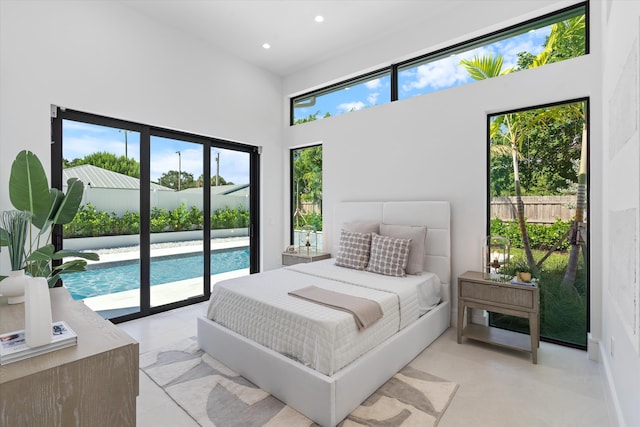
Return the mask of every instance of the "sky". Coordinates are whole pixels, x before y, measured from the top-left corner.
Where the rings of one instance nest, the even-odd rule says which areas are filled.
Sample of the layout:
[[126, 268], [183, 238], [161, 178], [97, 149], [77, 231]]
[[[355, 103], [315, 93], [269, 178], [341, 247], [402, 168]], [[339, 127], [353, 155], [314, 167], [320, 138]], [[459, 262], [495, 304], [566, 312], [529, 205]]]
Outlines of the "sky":
[[[403, 99], [465, 84], [473, 81], [464, 67], [459, 65], [461, 60], [485, 55], [490, 56], [500, 53], [504, 57], [503, 71], [517, 65], [517, 53], [525, 51], [536, 55], [543, 50], [543, 46], [552, 26], [548, 26], [471, 50], [453, 55], [431, 62], [400, 71], [398, 77], [398, 89], [399, 99]], [[317, 118], [322, 118], [327, 111], [333, 116], [346, 112], [365, 108], [390, 102], [390, 78], [388, 74], [378, 78], [317, 97], [314, 105], [307, 107], [295, 109], [295, 119], [304, 118], [319, 111]]]
[[[63, 157], [70, 161], [93, 153], [106, 151], [122, 157], [126, 153], [128, 157], [140, 162], [140, 137], [138, 132], [126, 131], [126, 149], [125, 145], [125, 131], [113, 128], [66, 120], [63, 124]], [[164, 173], [170, 170], [181, 170], [192, 174], [195, 181], [202, 173], [202, 145], [152, 136], [151, 141], [151, 180], [156, 181]], [[212, 148], [211, 173], [214, 177], [216, 169], [215, 153], [220, 151], [220, 176], [227, 181], [236, 184], [249, 184], [249, 153]]]

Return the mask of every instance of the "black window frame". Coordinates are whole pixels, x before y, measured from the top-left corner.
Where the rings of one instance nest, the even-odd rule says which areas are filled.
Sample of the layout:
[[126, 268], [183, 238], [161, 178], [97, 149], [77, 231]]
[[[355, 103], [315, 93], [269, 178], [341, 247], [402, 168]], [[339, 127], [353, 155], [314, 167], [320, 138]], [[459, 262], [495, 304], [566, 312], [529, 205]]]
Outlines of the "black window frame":
[[590, 24], [589, 1], [584, 1], [510, 26], [486, 34], [399, 62], [393, 63], [386, 67], [341, 81], [325, 87], [298, 95], [290, 97], [290, 106], [289, 125], [294, 127], [294, 115], [295, 103], [333, 92], [382, 74], [390, 74], [390, 103], [399, 101], [398, 92], [398, 74], [408, 68], [437, 60], [462, 51], [468, 50], [523, 33], [534, 27], [543, 26], [566, 19], [579, 13], [580, 9], [584, 11], [585, 19], [585, 55], [590, 54]]
[[[203, 176], [211, 176], [211, 148], [220, 148], [249, 153], [249, 178], [250, 182], [249, 205], [250, 266], [249, 270], [251, 274], [259, 272], [260, 254], [259, 250], [260, 228], [259, 214], [260, 186], [260, 161], [261, 147], [150, 125], [74, 110], [52, 105], [51, 178], [51, 186], [62, 190], [63, 130], [63, 121], [68, 120], [137, 132], [140, 134], [140, 302], [138, 312], [108, 319], [114, 324], [209, 300], [211, 293], [210, 260], [211, 244], [210, 215], [203, 215], [203, 246], [204, 254], [203, 295], [158, 306], [150, 305], [150, 162], [150, 149], [151, 137], [155, 136], [199, 144], [203, 145]], [[56, 251], [64, 248], [62, 226], [57, 225], [53, 227], [52, 240]], [[210, 180], [204, 179], [203, 212], [210, 212], [211, 208]], [[56, 286], [63, 286], [59, 280]]]
[[[289, 228], [290, 234], [290, 245], [295, 245], [295, 232], [294, 215], [296, 207], [295, 204], [294, 172], [294, 151], [313, 148], [316, 147], [323, 147], [323, 143], [318, 143], [310, 145], [292, 148], [289, 151], [289, 179], [290, 189], [289, 193], [290, 197], [290, 204], [289, 208], [290, 220]], [[327, 251], [323, 245], [323, 251]], [[324, 219], [324, 212], [323, 217]], [[323, 244], [324, 246], [324, 239]]]
[[[585, 103], [585, 123], [587, 135], [587, 184], [586, 201], [587, 205], [585, 223], [591, 224], [591, 175], [590, 171], [591, 167], [591, 137], [590, 120], [591, 114], [590, 105], [591, 103], [589, 95], [584, 97], [575, 98], [519, 108], [510, 110], [487, 113], [486, 118], [486, 186], [485, 192], [486, 214], [485, 235], [490, 235], [491, 225], [491, 196], [490, 173], [491, 168], [490, 149], [490, 134], [491, 118], [497, 116], [522, 112], [581, 102]], [[587, 277], [586, 286], [586, 318], [587, 333], [591, 333], [591, 249], [591, 229], [589, 228], [587, 233], [586, 244], [586, 257], [589, 261], [585, 267], [585, 272]], [[575, 343], [547, 337], [540, 335], [540, 341], [547, 342], [581, 350], [587, 350], [587, 345], [583, 346]]]

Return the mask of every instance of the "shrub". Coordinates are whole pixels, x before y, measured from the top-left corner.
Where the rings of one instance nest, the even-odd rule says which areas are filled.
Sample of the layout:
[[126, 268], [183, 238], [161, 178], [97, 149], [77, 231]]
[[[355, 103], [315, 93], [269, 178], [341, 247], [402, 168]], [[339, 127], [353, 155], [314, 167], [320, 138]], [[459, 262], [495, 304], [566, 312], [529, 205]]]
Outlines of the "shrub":
[[[550, 225], [531, 223], [527, 223], [526, 227], [530, 243], [531, 249], [550, 250], [569, 229], [571, 224], [570, 221], [557, 220], [554, 224]], [[491, 220], [490, 226], [491, 234], [505, 237], [509, 239], [512, 247], [519, 248], [523, 248], [522, 238], [519, 226], [517, 220], [507, 221], [503, 221], [497, 218]], [[559, 251], [564, 251], [568, 249], [570, 245], [567, 239], [556, 249]]]

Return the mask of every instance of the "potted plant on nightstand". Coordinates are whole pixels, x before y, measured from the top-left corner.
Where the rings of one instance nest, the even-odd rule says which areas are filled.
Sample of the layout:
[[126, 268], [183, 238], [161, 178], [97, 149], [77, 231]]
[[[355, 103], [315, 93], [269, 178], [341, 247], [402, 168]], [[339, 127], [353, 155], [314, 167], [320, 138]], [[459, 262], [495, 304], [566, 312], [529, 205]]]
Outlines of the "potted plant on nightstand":
[[3, 280], [0, 277], [0, 294], [8, 298], [8, 304], [15, 304], [24, 302], [24, 295], [26, 279], [24, 274], [25, 258], [25, 248], [30, 222], [30, 215], [28, 212], [12, 210], [0, 212], [0, 246], [7, 246], [11, 269], [10, 275]]
[[[8, 220], [2, 223], [0, 230], [0, 244], [9, 246], [12, 270], [19, 268], [22, 273], [23, 284], [22, 297], [8, 302], [25, 302], [25, 341], [30, 348], [45, 345], [51, 341], [51, 325], [52, 319], [48, 288], [54, 286], [63, 273], [85, 270], [87, 260], [98, 260], [98, 254], [74, 251], [56, 250], [51, 241], [53, 226], [65, 224], [71, 221], [79, 209], [84, 189], [83, 183], [74, 177], [68, 180], [66, 194], [56, 188], [49, 188], [47, 177], [41, 162], [33, 152], [22, 150], [12, 164], [9, 182], [9, 194], [11, 202], [17, 211], [4, 212], [2, 217]], [[9, 279], [0, 276], [0, 292], [6, 293], [7, 281], [12, 284], [13, 270]], [[54, 266], [53, 261], [61, 261], [66, 257], [76, 258]]]
[[[88, 260], [99, 260], [96, 253], [62, 250], [56, 251], [51, 241], [52, 229], [54, 225], [69, 223], [75, 216], [81, 203], [84, 187], [82, 182], [75, 178], [68, 179], [66, 194], [55, 188], [49, 188], [48, 180], [42, 164], [36, 155], [30, 151], [22, 150], [12, 164], [9, 182], [9, 196], [14, 207], [28, 217], [27, 235], [22, 236], [24, 252], [20, 252], [17, 247], [20, 243], [18, 236], [8, 230], [9, 224], [0, 224], [0, 245], [8, 246], [10, 236], [15, 240], [10, 251], [16, 250], [16, 256], [21, 253], [22, 259], [15, 258], [16, 265], [22, 265], [26, 274], [32, 277], [44, 277], [52, 288], [63, 273], [84, 271]], [[76, 258], [56, 266], [51, 265], [51, 261], [62, 260], [67, 257]], [[0, 286], [5, 279], [4, 275], [0, 276]], [[14, 259], [12, 258], [12, 270], [14, 266]]]
[[509, 266], [509, 270], [515, 275], [517, 281], [525, 283], [531, 282], [534, 272], [525, 260], [520, 260], [513, 263]]

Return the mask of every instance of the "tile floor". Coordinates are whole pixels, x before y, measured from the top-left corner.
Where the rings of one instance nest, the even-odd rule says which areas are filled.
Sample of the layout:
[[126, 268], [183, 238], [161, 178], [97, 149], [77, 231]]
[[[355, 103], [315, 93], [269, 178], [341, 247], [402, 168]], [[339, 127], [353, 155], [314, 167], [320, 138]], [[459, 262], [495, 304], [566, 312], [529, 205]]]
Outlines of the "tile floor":
[[[615, 427], [614, 417], [610, 416], [611, 406], [607, 400], [602, 370], [598, 363], [588, 360], [586, 352], [545, 343], [540, 345], [538, 366], [531, 364], [529, 355], [484, 344], [464, 340], [462, 345], [457, 345], [455, 329], [450, 328], [415, 359], [414, 364], [427, 372], [458, 383], [460, 387], [438, 427], [497, 426]], [[141, 353], [196, 334], [196, 317], [205, 311], [205, 302], [118, 325], [139, 342]], [[138, 427], [197, 427], [196, 423], [144, 374], [140, 371], [140, 394], [137, 401]]]

